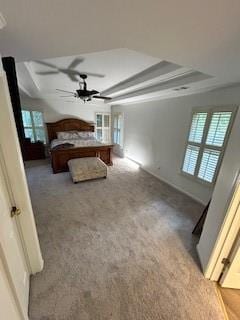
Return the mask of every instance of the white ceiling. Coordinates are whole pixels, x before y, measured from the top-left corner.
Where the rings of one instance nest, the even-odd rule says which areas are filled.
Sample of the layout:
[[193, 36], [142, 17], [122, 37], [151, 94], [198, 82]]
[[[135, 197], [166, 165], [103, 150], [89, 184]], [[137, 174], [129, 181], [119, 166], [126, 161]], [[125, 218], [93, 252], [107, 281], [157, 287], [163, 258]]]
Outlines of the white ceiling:
[[41, 62], [50, 64], [58, 67], [59, 68], [68, 68], [71, 62], [77, 59], [82, 59], [84, 60], [73, 69], [81, 73], [92, 73], [100, 76], [88, 76], [87, 83], [89, 89], [97, 89], [98, 91], [102, 91], [128, 78], [160, 61], [159, 59], [148, 56], [126, 49], [119, 49], [102, 52], [74, 56], [62, 57], [42, 60], [38, 62], [33, 61], [17, 63], [17, 69], [19, 85], [23, 92], [34, 98], [55, 98], [65, 94], [56, 91], [57, 88], [69, 91], [74, 91], [79, 88], [78, 82], [71, 81], [66, 74], [59, 72], [58, 74], [42, 75], [37, 73], [42, 72], [55, 71], [56, 69], [40, 64]]
[[[163, 60], [169, 61], [188, 68], [199, 71], [213, 77], [205, 82], [193, 83], [194, 90], [203, 90], [233, 82], [240, 82], [240, 21], [239, 17], [240, 9], [240, 0], [181, 0], [130, 0], [107, 0], [103, 1], [95, 0], [88, 1], [78, 0], [67, 1], [63, 0], [0, 0], [0, 9], [7, 22], [7, 26], [0, 31], [0, 51], [2, 55], [13, 55], [18, 62], [25, 61], [47, 59], [57, 57], [64, 57], [51, 61], [65, 66], [72, 59], [66, 56], [84, 57], [85, 61], [77, 67], [90, 72], [101, 73], [107, 75], [101, 79], [89, 77], [89, 86], [100, 90], [104, 90]], [[23, 76], [21, 80], [27, 95], [29, 90], [33, 96], [42, 95], [52, 95], [55, 87], [72, 89], [75, 84], [65, 80], [64, 75], [53, 76], [45, 76], [36, 75], [35, 71], [41, 69], [34, 63], [29, 63], [19, 67]]]

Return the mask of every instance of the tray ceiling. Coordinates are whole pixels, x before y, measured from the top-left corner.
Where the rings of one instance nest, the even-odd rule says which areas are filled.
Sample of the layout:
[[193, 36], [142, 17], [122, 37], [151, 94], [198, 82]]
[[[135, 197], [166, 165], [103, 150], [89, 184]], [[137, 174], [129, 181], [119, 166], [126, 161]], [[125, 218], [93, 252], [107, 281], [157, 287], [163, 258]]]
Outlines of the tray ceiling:
[[[186, 67], [131, 50], [130, 49], [118, 49], [79, 55], [47, 59], [34, 61], [18, 62], [17, 67], [18, 81], [21, 94], [36, 99], [58, 99], [66, 101], [76, 101], [75, 98], [61, 97], [67, 95], [55, 89], [60, 89], [70, 91], [74, 91], [79, 88], [78, 80], [80, 80], [78, 73], [88, 73], [87, 83], [89, 89], [95, 89], [99, 91], [105, 96], [109, 96], [113, 99], [107, 102], [111, 104], [126, 103], [156, 98], [172, 97], [206, 91], [226, 84], [215, 77]], [[95, 103], [103, 103], [101, 100]]]

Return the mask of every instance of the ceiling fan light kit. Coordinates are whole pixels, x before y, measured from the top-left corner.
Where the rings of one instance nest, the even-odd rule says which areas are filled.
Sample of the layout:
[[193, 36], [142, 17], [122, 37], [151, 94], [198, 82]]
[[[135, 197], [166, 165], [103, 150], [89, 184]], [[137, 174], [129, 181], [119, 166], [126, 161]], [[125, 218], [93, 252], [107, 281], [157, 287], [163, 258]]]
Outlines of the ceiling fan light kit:
[[85, 74], [79, 74], [79, 77], [83, 80], [79, 82], [80, 89], [77, 89], [76, 92], [72, 92], [60, 89], [56, 89], [56, 90], [61, 92], [70, 93], [72, 97], [78, 98], [85, 102], [89, 102], [90, 101], [94, 98], [94, 99], [111, 100], [111, 99], [112, 98], [99, 95], [95, 95], [100, 93], [96, 90], [88, 90], [87, 88], [87, 84], [85, 80], [87, 79], [87, 75]]

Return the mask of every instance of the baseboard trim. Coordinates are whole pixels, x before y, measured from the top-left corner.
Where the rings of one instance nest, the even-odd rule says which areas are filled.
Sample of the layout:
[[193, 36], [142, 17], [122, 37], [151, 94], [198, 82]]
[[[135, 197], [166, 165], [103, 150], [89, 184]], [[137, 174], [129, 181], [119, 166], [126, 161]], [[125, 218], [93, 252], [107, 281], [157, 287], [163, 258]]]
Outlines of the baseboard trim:
[[[143, 169], [142, 164], [141, 163], [136, 161], [137, 160], [134, 160], [131, 158], [127, 156], [123, 157], [126, 158], [131, 161], [135, 163], [140, 167]], [[146, 171], [146, 170], [145, 169], [145, 171]]]
[[165, 179], [157, 175], [153, 172], [145, 167], [140, 163], [134, 160], [127, 156], [124, 157], [132, 161], [138, 165], [143, 170], [156, 178], [161, 181], [167, 184], [173, 188], [186, 195], [189, 197], [202, 205], [206, 206], [206, 203], [197, 197], [193, 195], [187, 191], [183, 189], [180, 189], [179, 187]]
[[[186, 195], [197, 202], [205, 206], [207, 204], [202, 201], [202, 200], [183, 189], [180, 189], [179, 187], [165, 179], [157, 175], [150, 170], [145, 168], [144, 166], [141, 166], [141, 169], [145, 171], [161, 181], [167, 184], [173, 188]], [[131, 158], [130, 160], [132, 160]]]

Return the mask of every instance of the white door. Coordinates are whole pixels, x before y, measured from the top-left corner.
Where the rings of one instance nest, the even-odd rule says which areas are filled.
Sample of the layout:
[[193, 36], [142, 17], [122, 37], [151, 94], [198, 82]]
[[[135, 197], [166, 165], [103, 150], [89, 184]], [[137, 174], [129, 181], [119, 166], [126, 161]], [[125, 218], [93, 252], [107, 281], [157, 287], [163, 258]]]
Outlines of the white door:
[[223, 287], [231, 288], [240, 289], [240, 233], [239, 233], [232, 251], [229, 258], [228, 264], [227, 264], [222, 276], [220, 280], [220, 285]]
[[22, 319], [28, 319], [27, 313], [28, 313], [29, 280], [29, 271], [26, 262], [20, 237], [17, 226], [17, 216], [11, 217], [11, 212], [13, 204], [11, 194], [9, 189], [4, 167], [4, 163], [2, 162], [1, 151], [0, 147], [0, 219], [0, 260], [4, 263], [7, 274], [8, 274], [9, 282], [13, 296]]

